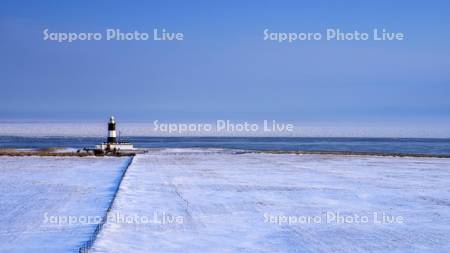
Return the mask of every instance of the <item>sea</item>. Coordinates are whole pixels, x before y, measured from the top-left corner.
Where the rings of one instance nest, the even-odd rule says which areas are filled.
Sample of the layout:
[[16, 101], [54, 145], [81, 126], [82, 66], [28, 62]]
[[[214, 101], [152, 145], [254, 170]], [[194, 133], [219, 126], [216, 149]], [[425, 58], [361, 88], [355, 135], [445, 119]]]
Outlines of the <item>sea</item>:
[[[147, 137], [132, 136], [128, 137], [122, 137], [122, 141], [128, 141], [138, 148], [224, 148], [229, 149], [252, 150], [305, 151], [322, 151], [327, 152], [331, 151], [366, 152], [416, 154], [443, 155], [450, 155], [450, 139], [412, 138], [339, 138], [287, 137], [173, 137]], [[88, 137], [32, 137], [0, 136], [0, 148], [47, 148], [51, 147], [72, 148], [91, 148], [105, 140], [104, 138]]]

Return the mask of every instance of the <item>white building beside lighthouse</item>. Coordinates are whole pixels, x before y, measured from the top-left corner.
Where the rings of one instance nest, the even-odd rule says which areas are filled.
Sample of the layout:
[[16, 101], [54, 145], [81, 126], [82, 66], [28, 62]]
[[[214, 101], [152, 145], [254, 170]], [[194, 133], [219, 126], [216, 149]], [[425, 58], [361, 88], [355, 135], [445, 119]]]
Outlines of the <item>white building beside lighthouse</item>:
[[107, 141], [101, 144], [96, 146], [97, 149], [100, 149], [104, 151], [127, 151], [134, 150], [134, 148], [132, 144], [127, 142], [123, 142], [118, 139], [116, 129], [116, 124], [114, 116], [111, 116], [109, 121], [108, 124], [108, 132]]

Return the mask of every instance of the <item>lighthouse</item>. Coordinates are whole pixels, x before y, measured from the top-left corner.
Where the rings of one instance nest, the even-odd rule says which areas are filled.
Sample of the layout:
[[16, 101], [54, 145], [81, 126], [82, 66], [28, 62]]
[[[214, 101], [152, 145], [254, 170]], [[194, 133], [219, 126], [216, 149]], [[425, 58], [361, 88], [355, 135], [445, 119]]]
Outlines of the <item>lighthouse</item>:
[[108, 131], [107, 140], [101, 144], [96, 146], [96, 149], [107, 153], [115, 153], [119, 151], [133, 151], [135, 150], [132, 144], [131, 143], [120, 140], [117, 137], [116, 122], [114, 116], [111, 116], [108, 122]]
[[107, 143], [117, 143], [116, 125], [114, 117], [115, 116], [111, 116], [109, 121], [108, 124], [108, 132]]

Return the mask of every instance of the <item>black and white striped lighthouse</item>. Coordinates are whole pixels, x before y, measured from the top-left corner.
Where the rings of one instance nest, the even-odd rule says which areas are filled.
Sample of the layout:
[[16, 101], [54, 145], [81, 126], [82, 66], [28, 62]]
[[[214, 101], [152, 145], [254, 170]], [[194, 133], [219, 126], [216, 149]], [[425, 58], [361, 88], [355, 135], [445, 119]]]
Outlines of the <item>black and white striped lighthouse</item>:
[[108, 132], [107, 143], [117, 143], [116, 125], [114, 117], [115, 116], [111, 116], [109, 121], [108, 124]]
[[128, 142], [121, 140], [120, 141], [117, 137], [116, 126], [115, 117], [111, 116], [108, 123], [108, 132], [107, 141], [99, 145], [96, 145], [96, 148], [97, 152], [100, 152], [104, 154], [115, 153], [120, 151], [121, 152], [135, 152], [135, 150], [132, 144]]

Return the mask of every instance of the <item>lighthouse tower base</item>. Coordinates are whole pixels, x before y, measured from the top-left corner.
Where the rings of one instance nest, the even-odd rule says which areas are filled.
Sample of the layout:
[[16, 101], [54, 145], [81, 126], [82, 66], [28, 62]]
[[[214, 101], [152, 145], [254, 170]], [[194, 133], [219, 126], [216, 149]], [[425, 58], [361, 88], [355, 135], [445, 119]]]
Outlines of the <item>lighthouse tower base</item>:
[[106, 151], [111, 151], [115, 150], [120, 151], [127, 151], [134, 150], [134, 146], [130, 143], [103, 143], [99, 145], [96, 145], [96, 148], [99, 149]]

